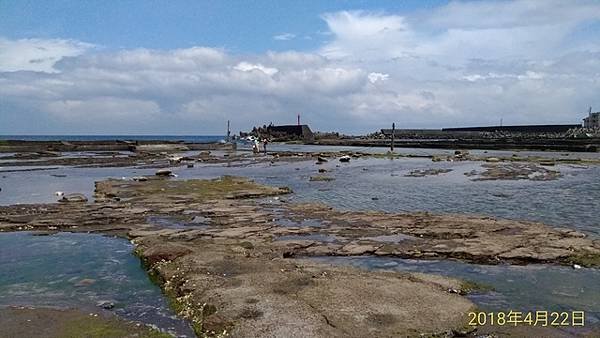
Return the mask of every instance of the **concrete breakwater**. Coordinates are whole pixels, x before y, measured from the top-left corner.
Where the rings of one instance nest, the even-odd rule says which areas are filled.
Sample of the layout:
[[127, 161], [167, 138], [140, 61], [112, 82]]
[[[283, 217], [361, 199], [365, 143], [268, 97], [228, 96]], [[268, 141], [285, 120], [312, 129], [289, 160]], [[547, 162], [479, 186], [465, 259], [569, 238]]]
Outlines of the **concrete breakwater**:
[[[585, 138], [581, 139], [556, 139], [534, 138], [525, 138], [521, 139], [515, 138], [487, 139], [489, 138], [459, 138], [455, 139], [395, 139], [394, 146], [398, 148], [426, 148], [449, 149], [478, 149], [501, 150], [537, 150], [560, 151], [585, 152], [597, 152], [600, 148], [600, 139], [595, 138], [589, 139]], [[381, 147], [390, 147], [391, 143], [391, 139], [372, 139], [366, 138], [354, 137], [352, 138], [328, 139], [319, 139], [305, 144], [335, 146]]]

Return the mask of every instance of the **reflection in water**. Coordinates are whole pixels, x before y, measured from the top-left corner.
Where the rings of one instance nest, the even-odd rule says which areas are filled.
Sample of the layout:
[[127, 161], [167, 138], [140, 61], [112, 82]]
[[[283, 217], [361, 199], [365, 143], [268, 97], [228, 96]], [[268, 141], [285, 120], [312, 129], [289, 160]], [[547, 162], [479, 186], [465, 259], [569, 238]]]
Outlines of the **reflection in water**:
[[[251, 177], [261, 183], [278, 186], [289, 186], [295, 193], [286, 198], [293, 201], [322, 202], [343, 209], [377, 210], [397, 212], [428, 211], [438, 213], [466, 213], [481, 214], [505, 218], [539, 221], [553, 225], [569, 227], [599, 235], [600, 231], [595, 213], [600, 195], [600, 166], [581, 168], [565, 165], [555, 166], [564, 176], [556, 181], [472, 181], [464, 173], [480, 169], [481, 162], [433, 162], [428, 159], [365, 159], [342, 163], [332, 161], [318, 166], [312, 161], [306, 161], [289, 163], [257, 164], [251, 166], [231, 167], [224, 165], [197, 165], [193, 168], [178, 167], [173, 169], [180, 179], [199, 178], [214, 178], [223, 175], [235, 175]], [[84, 193], [91, 200], [95, 181], [112, 177], [120, 178], [154, 174], [154, 169], [122, 168], [62, 168], [48, 171], [14, 172], [0, 174], [0, 204], [56, 202], [55, 191]], [[403, 176], [412, 170], [429, 168], [444, 169], [451, 168], [452, 172], [438, 175], [417, 178]], [[336, 179], [328, 182], [309, 182], [310, 176], [315, 175], [319, 167], [329, 171], [327, 175]]]

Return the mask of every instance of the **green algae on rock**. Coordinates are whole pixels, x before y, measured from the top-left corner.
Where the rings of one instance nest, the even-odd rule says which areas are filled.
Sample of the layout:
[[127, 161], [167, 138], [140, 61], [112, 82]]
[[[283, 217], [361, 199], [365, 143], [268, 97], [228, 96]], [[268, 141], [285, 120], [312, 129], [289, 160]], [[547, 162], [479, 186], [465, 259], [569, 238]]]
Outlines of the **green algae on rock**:
[[230, 176], [223, 177], [211, 180], [196, 179], [186, 180], [178, 180], [155, 177], [150, 177], [145, 181], [116, 180], [112, 179], [96, 182], [95, 196], [97, 200], [123, 200], [147, 200], [160, 201], [184, 199], [204, 200], [222, 198], [229, 199], [252, 198], [277, 195], [291, 193], [290, 189], [286, 187], [272, 187], [258, 184], [245, 178]]
[[76, 338], [84, 337], [93, 338], [118, 337], [161, 338], [171, 338], [171, 334], [161, 332], [147, 326], [126, 321], [107, 314], [90, 313], [69, 309], [12, 307], [0, 309], [0, 326], [2, 330], [2, 336], [17, 337]]

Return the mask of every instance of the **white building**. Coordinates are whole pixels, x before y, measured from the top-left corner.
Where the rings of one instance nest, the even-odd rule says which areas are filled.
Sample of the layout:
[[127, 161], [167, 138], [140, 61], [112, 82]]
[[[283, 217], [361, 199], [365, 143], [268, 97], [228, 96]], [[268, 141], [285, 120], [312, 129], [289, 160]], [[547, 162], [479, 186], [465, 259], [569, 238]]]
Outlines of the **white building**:
[[600, 128], [600, 112], [591, 113], [591, 111], [588, 116], [589, 117], [584, 118], [583, 121], [583, 127], [586, 128]]

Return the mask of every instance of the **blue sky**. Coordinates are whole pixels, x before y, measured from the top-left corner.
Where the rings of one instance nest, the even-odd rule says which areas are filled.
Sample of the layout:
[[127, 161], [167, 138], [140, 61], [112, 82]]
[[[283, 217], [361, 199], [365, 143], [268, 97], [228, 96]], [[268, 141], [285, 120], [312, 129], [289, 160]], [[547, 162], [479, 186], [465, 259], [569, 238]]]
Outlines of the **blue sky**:
[[[195, 46], [217, 47], [240, 53], [258, 53], [270, 50], [309, 50], [314, 49], [327, 40], [327, 26], [320, 16], [324, 13], [345, 10], [365, 10], [399, 12], [419, 10], [446, 2], [440, 1], [250, 1], [88, 1], [61, 0], [47, 1], [5, 1], [0, 1], [0, 34], [6, 37], [16, 39], [33, 37], [44, 38], [66, 38], [95, 43], [110, 49], [143, 47], [157, 49], [185, 48]], [[299, 37], [292, 40], [276, 40], [272, 37], [286, 33], [293, 34]]]
[[220, 134], [227, 119], [232, 120], [235, 131], [270, 123], [293, 123], [298, 112], [314, 130], [367, 133], [392, 124], [408, 128], [432, 128], [497, 124], [501, 118], [505, 124], [550, 123], [579, 123], [590, 105], [600, 111], [600, 1], [525, 0], [515, 1], [52, 1], [0, 0], [0, 134]]

